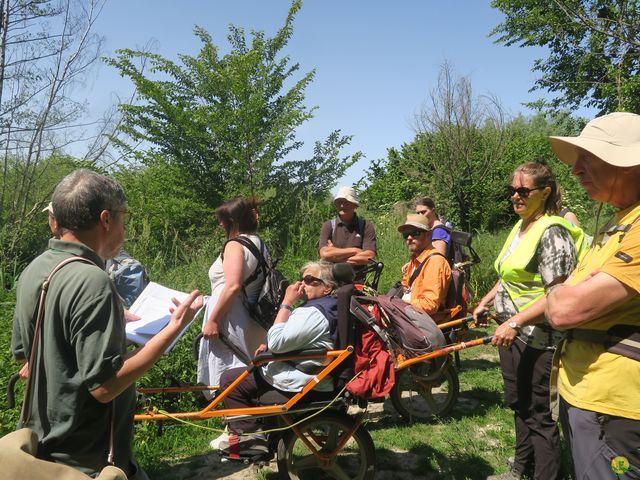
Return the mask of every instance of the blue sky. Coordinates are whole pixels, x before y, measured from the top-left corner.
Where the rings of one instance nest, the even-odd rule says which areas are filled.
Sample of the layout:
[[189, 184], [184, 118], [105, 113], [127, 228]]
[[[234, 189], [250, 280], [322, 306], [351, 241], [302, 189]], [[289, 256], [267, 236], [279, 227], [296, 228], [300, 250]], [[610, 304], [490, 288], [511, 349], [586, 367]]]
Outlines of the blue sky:
[[[348, 152], [362, 151], [366, 157], [350, 170], [342, 183], [350, 183], [359, 179], [372, 160], [386, 157], [387, 148], [400, 146], [414, 137], [413, 119], [436, 84], [439, 70], [444, 61], [449, 61], [457, 74], [470, 77], [476, 94], [494, 93], [511, 114], [530, 113], [522, 104], [537, 99], [541, 94], [528, 92], [536, 78], [531, 71], [534, 59], [545, 54], [541, 49], [510, 47], [494, 44], [488, 33], [501, 21], [501, 13], [491, 8], [489, 2], [478, 0], [307, 0], [296, 17], [293, 36], [286, 49], [286, 54], [300, 64], [302, 73], [316, 68], [315, 81], [307, 88], [307, 105], [318, 106], [315, 117], [298, 130], [298, 138], [306, 143], [297, 156], [308, 157], [316, 140], [323, 140], [335, 128], [354, 137]], [[117, 48], [137, 48], [152, 42], [155, 52], [174, 60], [178, 53], [196, 54], [201, 46], [191, 31], [196, 24], [208, 30], [223, 53], [227, 51], [226, 37], [229, 23], [251, 30], [263, 30], [271, 36], [283, 23], [291, 2], [284, 0], [181, 0], [108, 0], [96, 26], [96, 31], [105, 37], [104, 54], [110, 56]], [[107, 107], [116, 93], [125, 99], [131, 92], [132, 86], [110, 67], [102, 65], [87, 86], [87, 94], [92, 110], [97, 112]]]

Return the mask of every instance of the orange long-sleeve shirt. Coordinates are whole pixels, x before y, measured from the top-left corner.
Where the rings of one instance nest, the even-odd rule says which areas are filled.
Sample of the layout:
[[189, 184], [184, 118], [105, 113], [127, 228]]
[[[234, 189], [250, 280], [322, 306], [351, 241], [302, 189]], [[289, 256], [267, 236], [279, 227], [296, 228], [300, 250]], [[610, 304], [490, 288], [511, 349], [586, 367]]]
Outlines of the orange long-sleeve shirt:
[[419, 255], [411, 258], [409, 267], [402, 279], [402, 284], [406, 291], [409, 286], [408, 283], [413, 273], [426, 258], [426, 262], [411, 286], [409, 303], [414, 306], [419, 308], [431, 315], [443, 308], [452, 275], [450, 266], [447, 261], [443, 256], [438, 254], [429, 256], [437, 251], [432, 247], [422, 251]]

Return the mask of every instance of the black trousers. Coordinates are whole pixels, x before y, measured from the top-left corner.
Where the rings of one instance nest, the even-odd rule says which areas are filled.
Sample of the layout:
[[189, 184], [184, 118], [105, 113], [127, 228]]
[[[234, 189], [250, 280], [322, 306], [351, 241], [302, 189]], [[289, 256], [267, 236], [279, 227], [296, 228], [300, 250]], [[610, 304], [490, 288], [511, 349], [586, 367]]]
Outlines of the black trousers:
[[549, 402], [549, 384], [553, 351], [536, 349], [516, 340], [509, 349], [500, 348], [499, 352], [504, 382], [506, 404], [514, 411], [516, 442], [514, 467], [521, 473], [532, 475], [537, 480], [554, 480], [562, 478], [562, 458], [558, 425], [551, 417]]
[[[223, 401], [225, 408], [244, 408], [256, 405], [259, 398], [264, 394], [270, 391], [277, 392], [283, 403], [298, 393], [296, 392], [289, 392], [277, 389], [268, 383], [262, 376], [257, 368], [241, 382], [225, 397]], [[256, 418], [247, 418], [229, 421], [229, 426], [230, 430], [236, 433], [254, 432], [258, 430], [258, 423]], [[227, 370], [222, 374], [220, 385], [222, 392], [245, 371], [246, 367], [240, 367]], [[314, 390], [308, 393], [300, 402], [305, 403], [311, 401], [325, 401], [333, 398], [334, 392], [318, 392]]]
[[[243, 408], [256, 405], [257, 399], [263, 394], [270, 390], [274, 389], [271, 385], [267, 383], [259, 373], [259, 369], [254, 369], [254, 371], [250, 374], [241, 382], [225, 397], [223, 401], [225, 408]], [[229, 426], [230, 430], [236, 433], [255, 432], [258, 428], [256, 417], [237, 420], [229, 421]], [[245, 371], [246, 367], [240, 367], [227, 370], [222, 374], [220, 385], [222, 392]], [[278, 391], [288, 398], [294, 395], [293, 393]]]

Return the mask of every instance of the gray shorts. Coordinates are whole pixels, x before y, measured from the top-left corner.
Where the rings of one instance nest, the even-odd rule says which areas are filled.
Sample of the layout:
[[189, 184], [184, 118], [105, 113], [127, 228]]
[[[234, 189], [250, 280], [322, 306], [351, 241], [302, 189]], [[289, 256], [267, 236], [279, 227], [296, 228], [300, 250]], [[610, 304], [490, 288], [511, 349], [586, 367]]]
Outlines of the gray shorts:
[[574, 480], [604, 480], [613, 479], [636, 480], [640, 479], [640, 420], [633, 420], [620, 417], [615, 417], [577, 408], [560, 398], [560, 419], [565, 440], [570, 448], [575, 471]]

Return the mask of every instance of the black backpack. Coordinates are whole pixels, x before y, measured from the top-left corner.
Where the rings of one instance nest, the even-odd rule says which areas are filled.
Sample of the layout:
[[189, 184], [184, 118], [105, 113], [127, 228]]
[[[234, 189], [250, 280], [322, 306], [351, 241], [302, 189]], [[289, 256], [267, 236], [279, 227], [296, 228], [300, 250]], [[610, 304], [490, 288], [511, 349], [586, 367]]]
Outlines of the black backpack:
[[452, 269], [464, 270], [468, 280], [470, 271], [470, 266], [480, 262], [480, 258], [471, 246], [472, 234], [470, 233], [451, 229], [451, 228], [444, 225], [438, 225], [433, 229], [441, 228], [450, 234], [450, 241], [448, 245], [446, 257]]
[[[285, 276], [275, 268], [277, 262], [267, 262], [263, 254], [264, 244], [262, 241], [260, 251], [250, 239], [240, 236], [227, 240], [227, 242], [236, 241], [248, 249], [258, 261], [256, 269], [243, 283], [243, 293], [245, 304], [252, 318], [259, 324], [266, 329], [270, 328], [277, 314], [287, 288], [289, 283]], [[257, 299], [255, 303], [249, 303], [247, 299], [245, 287], [257, 279], [261, 272], [263, 276], [264, 282]]]

